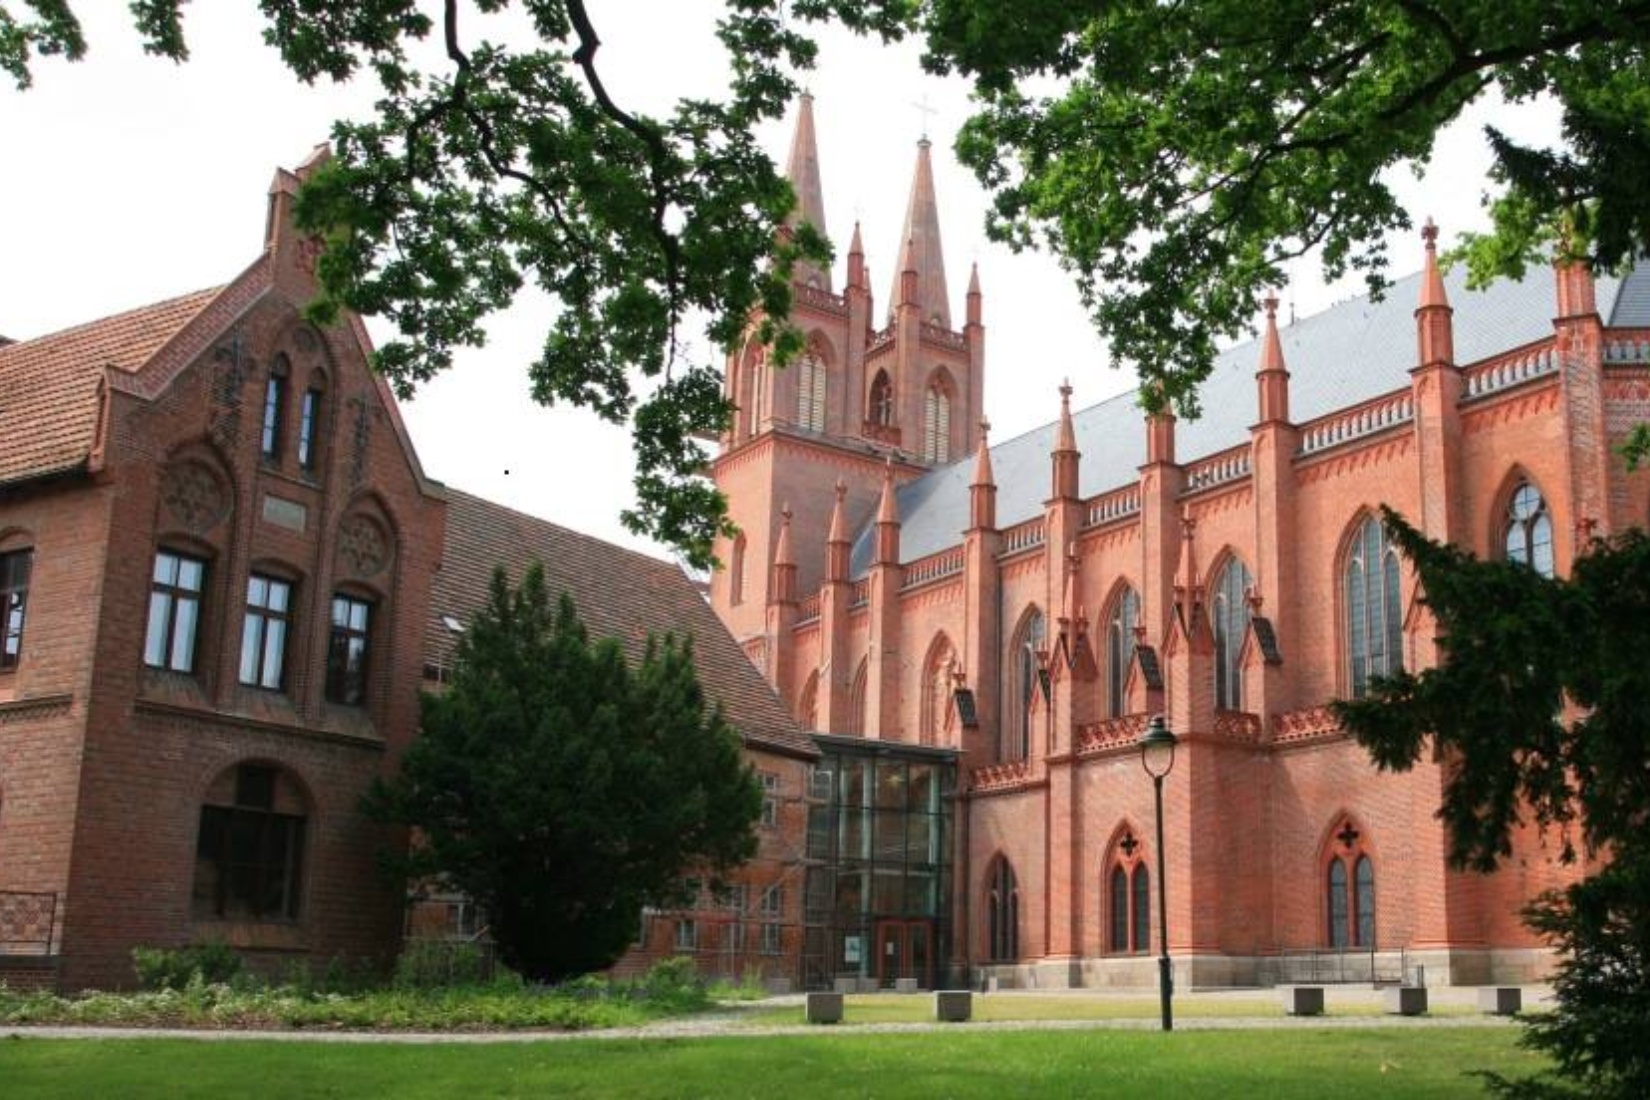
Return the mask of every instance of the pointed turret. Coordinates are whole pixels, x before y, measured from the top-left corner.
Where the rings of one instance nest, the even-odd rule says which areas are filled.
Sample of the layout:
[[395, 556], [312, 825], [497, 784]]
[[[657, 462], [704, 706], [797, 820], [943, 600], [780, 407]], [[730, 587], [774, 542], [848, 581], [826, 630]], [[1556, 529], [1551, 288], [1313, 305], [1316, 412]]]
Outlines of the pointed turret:
[[898, 565], [899, 559], [900, 522], [898, 511], [892, 461], [891, 457], [885, 462], [882, 488], [876, 521], [876, 551], [874, 565]]
[[[809, 222], [822, 237], [827, 234], [822, 186], [813, 115], [813, 99], [810, 93], [803, 92], [799, 101], [799, 110], [787, 167], [787, 177], [796, 195], [796, 207], [786, 221], [787, 225]], [[808, 262], [796, 264], [795, 276], [798, 282], [831, 290], [831, 273], [828, 268]]]
[[1289, 374], [1286, 368], [1276, 318], [1278, 298], [1269, 295], [1264, 301], [1266, 320], [1257, 375], [1259, 415], [1260, 422], [1289, 421], [1288, 388]]
[[1070, 406], [1070, 398], [1073, 390], [1067, 379], [1060, 387], [1061, 407], [1052, 455], [1053, 471], [1051, 496], [1056, 499], [1073, 499], [1079, 496], [1078, 481], [1078, 470], [1079, 454], [1076, 444]]
[[826, 581], [831, 582], [844, 582], [848, 580], [850, 551], [851, 545], [847, 531], [845, 504], [847, 489], [845, 482], [839, 478], [834, 486], [834, 500], [827, 540], [827, 560]]
[[979, 441], [974, 472], [970, 485], [970, 529], [991, 530], [996, 526], [995, 507], [996, 488], [990, 457], [990, 450], [988, 438], [989, 422], [981, 419]]
[[[923, 321], [949, 329], [951, 325], [949, 302], [930, 154], [930, 142], [925, 138], [919, 141], [917, 161], [902, 235], [912, 256], [912, 263], [904, 255], [892, 285], [902, 287], [906, 267], [913, 267], [917, 274], [917, 303]], [[892, 307], [888, 318], [894, 319]]]
[[787, 502], [781, 509], [781, 525], [775, 549], [773, 568], [773, 583], [774, 603], [787, 604], [796, 602], [796, 583], [797, 567], [793, 556], [791, 532], [792, 512]]
[[982, 295], [979, 278], [978, 266], [975, 262], [971, 267], [971, 271], [966, 298], [966, 323], [969, 328], [982, 326]]
[[1429, 217], [1422, 231], [1425, 248], [1425, 255], [1420, 302], [1415, 312], [1417, 324], [1419, 364], [1423, 366], [1436, 363], [1453, 364], [1452, 308], [1449, 304], [1436, 254], [1437, 227]]
[[1182, 545], [1180, 563], [1175, 582], [1177, 595], [1185, 594], [1191, 596], [1195, 599], [1201, 588], [1201, 584], [1195, 563], [1194, 536], [1196, 521], [1189, 516], [1183, 516], [1181, 521], [1182, 529]]
[[907, 237], [902, 252], [901, 269], [897, 283], [895, 296], [892, 306], [896, 309], [901, 306], [912, 305], [921, 308], [922, 303], [919, 297], [920, 288], [915, 243], [912, 238]]
[[847, 259], [847, 286], [868, 290], [864, 253], [861, 237], [860, 223], [856, 220]]

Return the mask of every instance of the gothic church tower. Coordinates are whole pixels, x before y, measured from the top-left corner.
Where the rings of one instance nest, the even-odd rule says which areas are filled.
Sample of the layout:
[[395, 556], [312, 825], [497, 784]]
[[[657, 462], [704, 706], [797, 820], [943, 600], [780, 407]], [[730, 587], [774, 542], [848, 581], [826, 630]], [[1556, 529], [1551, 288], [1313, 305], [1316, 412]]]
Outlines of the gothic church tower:
[[[807, 351], [784, 370], [770, 367], [765, 349], [753, 339], [727, 359], [725, 385], [738, 412], [711, 468], [741, 534], [715, 548], [724, 567], [711, 579], [711, 604], [771, 682], [778, 685], [797, 605], [828, 582], [827, 545], [834, 507], [850, 538], [870, 521], [881, 500], [886, 470], [897, 484], [969, 456], [978, 444], [983, 403], [984, 334], [977, 274], [970, 281], [962, 327], [953, 326], [928, 139], [920, 140], [901, 238], [890, 250], [896, 266], [880, 329], [858, 224], [848, 247], [845, 284], [838, 294], [829, 267], [797, 265], [791, 318], [807, 335]], [[811, 95], [802, 95], [787, 168], [798, 202], [792, 218], [826, 232], [825, 204]], [[829, 674], [820, 703], [847, 689], [844, 670], [821, 670]], [[844, 486], [840, 507], [835, 487]]]

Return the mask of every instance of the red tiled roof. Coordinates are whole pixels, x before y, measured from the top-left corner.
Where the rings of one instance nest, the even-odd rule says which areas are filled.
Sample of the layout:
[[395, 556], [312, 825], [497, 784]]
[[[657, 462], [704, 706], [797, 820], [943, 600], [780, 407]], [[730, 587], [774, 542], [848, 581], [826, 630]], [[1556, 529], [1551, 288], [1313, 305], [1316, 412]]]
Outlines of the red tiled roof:
[[94, 446], [98, 412], [97, 387], [106, 367], [128, 372], [137, 371], [220, 291], [214, 287], [29, 340], [0, 346], [0, 484], [74, 469], [86, 461]]
[[458, 636], [442, 621], [446, 616], [464, 624], [487, 600], [490, 577], [496, 565], [503, 565], [512, 582], [518, 582], [532, 561], [542, 562], [550, 592], [568, 592], [592, 637], [617, 637], [631, 661], [640, 660], [649, 634], [691, 635], [697, 669], [708, 695], [721, 701], [726, 716], [750, 745], [808, 757], [818, 755], [815, 746], [748, 659], [694, 585], [678, 567], [449, 488], [444, 551], [432, 592], [425, 647], [425, 664], [449, 665]]

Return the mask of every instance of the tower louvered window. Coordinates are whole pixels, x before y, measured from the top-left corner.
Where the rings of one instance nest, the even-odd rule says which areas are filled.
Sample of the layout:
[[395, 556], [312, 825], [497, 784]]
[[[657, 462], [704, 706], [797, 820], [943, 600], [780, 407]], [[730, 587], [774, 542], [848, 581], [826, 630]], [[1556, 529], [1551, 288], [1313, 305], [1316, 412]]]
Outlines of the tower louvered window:
[[1398, 555], [1381, 524], [1372, 516], [1365, 519], [1354, 536], [1344, 573], [1346, 608], [1347, 647], [1351, 693], [1355, 699], [1366, 694], [1371, 677], [1388, 675], [1402, 669], [1402, 634]]
[[797, 425], [805, 430], [822, 433], [825, 429], [826, 391], [826, 373], [824, 365], [818, 356], [810, 353], [803, 356], [798, 365], [798, 390]]
[[949, 461], [950, 397], [942, 381], [937, 380], [930, 385], [925, 397], [924, 438], [923, 454], [926, 461], [933, 463], [945, 463]]
[[879, 369], [871, 386], [867, 420], [872, 424], [883, 427], [891, 427], [894, 423], [894, 397], [892, 384], [886, 372]]

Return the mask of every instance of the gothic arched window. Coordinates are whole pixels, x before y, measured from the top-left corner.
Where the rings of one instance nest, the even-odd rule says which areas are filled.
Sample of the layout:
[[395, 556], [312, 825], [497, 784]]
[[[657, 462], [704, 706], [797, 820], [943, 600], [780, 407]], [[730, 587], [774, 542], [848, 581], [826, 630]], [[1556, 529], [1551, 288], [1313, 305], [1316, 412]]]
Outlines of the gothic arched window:
[[1241, 710], [1243, 705], [1242, 673], [1237, 662], [1250, 617], [1247, 595], [1253, 583], [1251, 576], [1242, 562], [1233, 556], [1224, 566], [1217, 577], [1213, 590], [1212, 609], [1215, 654], [1216, 708], [1227, 710]]
[[1355, 698], [1364, 696], [1371, 677], [1391, 674], [1402, 669], [1402, 629], [1398, 554], [1378, 520], [1370, 515], [1360, 525], [1349, 548], [1344, 573], [1346, 612], [1346, 637], [1351, 695]]
[[1541, 493], [1529, 481], [1522, 481], [1514, 491], [1509, 501], [1505, 523], [1504, 542], [1507, 560], [1528, 565], [1542, 576], [1551, 578], [1554, 573], [1552, 524], [1550, 515]]
[[884, 427], [894, 426], [894, 393], [892, 384], [885, 370], [879, 370], [872, 381], [867, 419], [873, 424]]
[[1040, 689], [1038, 652], [1043, 646], [1046, 635], [1045, 621], [1041, 612], [1033, 607], [1024, 617], [1016, 636], [1007, 666], [1009, 674], [1009, 689], [1005, 694], [1007, 709], [1005, 726], [1007, 737], [1003, 745], [1002, 760], [1026, 760], [1030, 753], [1030, 741], [1037, 696]]
[[743, 533], [736, 536], [732, 546], [729, 573], [730, 604], [737, 605], [743, 602], [744, 596], [746, 541]]
[[1330, 839], [1324, 878], [1328, 944], [1334, 948], [1373, 948], [1376, 944], [1376, 888], [1373, 862], [1363, 843], [1363, 835], [1349, 818], [1344, 818]]
[[1132, 829], [1125, 829], [1112, 854], [1108, 879], [1108, 895], [1109, 929], [1106, 949], [1112, 953], [1144, 953], [1150, 950], [1150, 875], [1146, 866], [1143, 846], [1135, 837]]
[[801, 429], [822, 433], [825, 429], [826, 401], [826, 371], [824, 363], [816, 353], [811, 350], [804, 354], [798, 363], [797, 424]]
[[923, 455], [926, 461], [942, 465], [949, 461], [950, 409], [951, 404], [950, 385], [943, 372], [936, 371], [925, 394]]
[[1140, 601], [1137, 593], [1131, 588], [1125, 588], [1114, 601], [1107, 625], [1108, 711], [1111, 718], [1120, 717], [1126, 713], [1127, 701], [1125, 695], [1129, 668], [1134, 656], [1136, 642], [1134, 628], [1139, 617]]
[[852, 735], [862, 735], [866, 732], [867, 714], [868, 661], [862, 660], [858, 668], [851, 686], [849, 701], [849, 728], [846, 732]]
[[1019, 956], [1018, 927], [1019, 914], [1017, 884], [1014, 873], [1006, 858], [999, 856], [994, 862], [988, 875], [987, 911], [988, 915], [988, 960], [995, 962], [1015, 961]]

